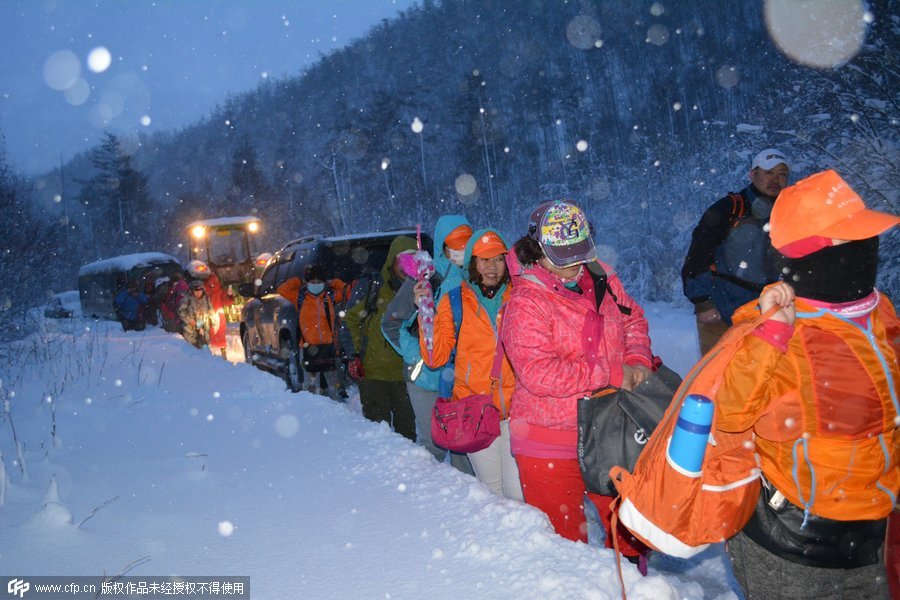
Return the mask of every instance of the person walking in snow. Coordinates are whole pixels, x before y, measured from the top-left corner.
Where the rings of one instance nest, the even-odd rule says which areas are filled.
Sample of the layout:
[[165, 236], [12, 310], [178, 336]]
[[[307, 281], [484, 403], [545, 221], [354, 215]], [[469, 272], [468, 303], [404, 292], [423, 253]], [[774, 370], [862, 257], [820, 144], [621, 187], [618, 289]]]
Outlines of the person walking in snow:
[[900, 490], [900, 436], [898, 430], [900, 323], [890, 300], [875, 288], [880, 234], [900, 224], [900, 218], [866, 208], [864, 202], [836, 172], [828, 170], [811, 176], [782, 191], [771, 215], [771, 237], [785, 281], [770, 286], [735, 313], [735, 322], [747, 321], [775, 306], [779, 310], [745, 340], [727, 369], [716, 399], [716, 425], [727, 432], [753, 430], [764, 483], [756, 509], [744, 529], [725, 544], [736, 578], [748, 599], [889, 598], [882, 553], [886, 524]]
[[[459, 284], [462, 314], [457, 337], [450, 292], [444, 293], [438, 303], [434, 321], [434, 343], [429, 357], [424, 339], [420, 339], [420, 351], [427, 367], [436, 368], [448, 363], [452, 352], [456, 350], [453, 387], [451, 399], [456, 400], [473, 395], [490, 395], [500, 414], [500, 435], [487, 448], [467, 454], [477, 478], [498, 495], [519, 501], [523, 500], [517, 465], [510, 448], [509, 414], [511, 397], [515, 386], [515, 378], [508, 359], [504, 356], [500, 365], [499, 379], [494, 379], [493, 371], [497, 353], [504, 352], [499, 342], [504, 307], [510, 296], [510, 281], [505, 259], [509, 247], [495, 229], [483, 229], [474, 233], [466, 245], [463, 265], [464, 281]], [[415, 287], [415, 299], [418, 306], [428, 293], [423, 281]]]
[[[509, 426], [512, 450], [518, 465], [525, 502], [545, 511], [558, 534], [568, 539], [587, 543], [587, 525], [584, 511], [585, 489], [577, 456], [577, 400], [609, 385], [631, 390], [649, 376], [652, 362], [648, 324], [641, 306], [629, 296], [612, 268], [598, 261], [587, 218], [580, 206], [569, 199], [543, 202], [531, 214], [526, 235], [519, 240], [508, 257], [513, 284], [501, 331], [505, 350], [516, 375]], [[607, 546], [612, 547], [610, 497], [590, 494], [605, 525]], [[619, 547], [624, 556], [637, 560], [644, 548], [632, 546], [619, 528]]]
[[149, 301], [146, 295], [139, 291], [138, 281], [133, 280], [128, 282], [126, 288], [119, 292], [114, 299], [113, 303], [115, 312], [122, 326], [124, 331], [134, 330], [141, 331], [146, 328], [145, 311]]
[[[342, 387], [338, 375], [336, 359], [337, 349], [336, 323], [338, 310], [331, 284], [326, 282], [327, 275], [323, 267], [317, 264], [311, 264], [306, 267], [304, 274], [305, 283], [298, 292], [298, 320], [303, 351], [302, 367], [304, 371], [304, 384], [310, 392], [321, 394], [323, 390], [318, 385], [324, 376], [330, 398], [340, 402]], [[343, 290], [343, 281], [333, 279], [338, 290]]]
[[179, 308], [183, 299], [188, 292], [188, 284], [185, 280], [181, 271], [176, 271], [171, 275], [169, 284], [164, 298], [160, 306], [160, 312], [162, 316], [164, 330], [173, 333], [180, 333], [183, 325], [178, 313]]
[[787, 184], [790, 170], [788, 161], [781, 151], [769, 148], [761, 151], [753, 158], [749, 174], [750, 184], [738, 193], [730, 193], [713, 204], [706, 210], [692, 233], [692, 239], [681, 271], [684, 294], [694, 304], [701, 354], [706, 354], [731, 325], [733, 312], [740, 306], [757, 297], [765, 285], [777, 281], [779, 274], [775, 266], [775, 256], [767, 231], [769, 216], [779, 193]]
[[362, 278], [356, 282], [343, 319], [341, 345], [346, 351], [349, 358], [348, 371], [358, 384], [363, 413], [366, 418], [375, 422], [384, 421], [390, 424], [396, 432], [413, 441], [416, 439], [415, 418], [404, 380], [402, 359], [381, 333], [381, 323], [387, 307], [407, 276], [397, 258], [400, 253], [415, 253], [416, 241], [408, 236], [398, 236], [392, 242], [380, 273]]
[[159, 321], [158, 314], [159, 309], [157, 289], [158, 282], [163, 276], [163, 270], [159, 267], [155, 267], [145, 272], [141, 278], [140, 288], [148, 299], [143, 311], [146, 323], [153, 326], [157, 326]]
[[233, 305], [234, 299], [231, 288], [224, 288], [216, 274], [203, 261], [195, 260], [188, 264], [188, 269], [192, 276], [203, 282], [207, 297], [217, 315], [214, 327], [208, 331], [208, 343], [212, 352], [227, 359], [227, 343], [226, 332], [227, 322], [224, 311], [224, 307]]
[[193, 279], [189, 285], [189, 294], [184, 297], [178, 311], [179, 316], [183, 323], [182, 335], [190, 343], [198, 348], [208, 345], [209, 333], [213, 328], [218, 326], [219, 315], [213, 308], [211, 303], [206, 294], [204, 283], [198, 279]]
[[[433, 443], [431, 433], [431, 416], [437, 398], [442, 368], [434, 369], [424, 365], [420, 345], [418, 322], [418, 309], [414, 301], [414, 292], [416, 284], [416, 265], [412, 264], [407, 272], [408, 276], [387, 308], [382, 319], [382, 331], [385, 338], [403, 358], [406, 386], [415, 416], [417, 442], [428, 450], [439, 462], [443, 462], [449, 453], [451, 465], [463, 472], [474, 475], [467, 455], [440, 448]], [[459, 286], [463, 279], [463, 264], [466, 245], [472, 234], [472, 227], [463, 215], [444, 215], [439, 218], [434, 228], [433, 245], [435, 274], [432, 278], [431, 283], [436, 304], [448, 290]], [[409, 258], [410, 262], [414, 262], [412, 255], [399, 255]]]

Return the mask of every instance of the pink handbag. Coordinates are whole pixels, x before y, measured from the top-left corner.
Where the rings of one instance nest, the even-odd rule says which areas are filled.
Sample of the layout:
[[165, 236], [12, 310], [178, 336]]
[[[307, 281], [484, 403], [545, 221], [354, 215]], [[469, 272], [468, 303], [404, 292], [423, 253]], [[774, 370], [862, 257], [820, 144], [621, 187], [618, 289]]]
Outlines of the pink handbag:
[[494, 405], [490, 394], [480, 394], [465, 397], [454, 401], [448, 398], [438, 398], [433, 409], [431, 429], [433, 443], [440, 447], [457, 452], [467, 453], [480, 451], [488, 447], [500, 434], [500, 412]]
[[[501, 412], [493, 403], [492, 394], [475, 394], [455, 400], [445, 397], [438, 397], [433, 410], [431, 427], [432, 439], [435, 445], [455, 452], [468, 453], [476, 452], [487, 448], [500, 434]], [[492, 388], [499, 381], [503, 359], [505, 354], [498, 332], [498, 340], [493, 367], [491, 372]]]

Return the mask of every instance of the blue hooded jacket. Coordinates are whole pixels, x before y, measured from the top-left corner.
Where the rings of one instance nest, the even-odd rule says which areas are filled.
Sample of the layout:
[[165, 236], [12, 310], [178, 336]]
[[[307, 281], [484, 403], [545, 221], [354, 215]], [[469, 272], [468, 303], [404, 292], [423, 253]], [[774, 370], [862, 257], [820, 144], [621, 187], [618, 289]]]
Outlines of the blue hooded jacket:
[[[405, 312], [398, 304], [412, 303], [412, 289], [416, 281], [410, 277], [403, 285], [389, 307], [382, 323], [382, 330], [387, 340], [402, 357], [409, 371], [409, 377], [417, 386], [437, 392], [441, 369], [431, 369], [423, 365], [418, 338], [409, 332], [410, 326], [416, 321], [418, 313], [413, 306], [412, 314], [405, 318], [399, 328], [399, 345], [386, 330], [384, 325], [393, 314]], [[436, 275], [440, 278], [441, 284], [435, 295], [435, 306], [441, 295], [454, 287], [458, 287], [463, 280], [463, 269], [453, 264], [443, 253], [444, 240], [456, 228], [463, 225], [471, 225], [463, 215], [444, 215], [439, 218], [435, 226], [433, 254]]]

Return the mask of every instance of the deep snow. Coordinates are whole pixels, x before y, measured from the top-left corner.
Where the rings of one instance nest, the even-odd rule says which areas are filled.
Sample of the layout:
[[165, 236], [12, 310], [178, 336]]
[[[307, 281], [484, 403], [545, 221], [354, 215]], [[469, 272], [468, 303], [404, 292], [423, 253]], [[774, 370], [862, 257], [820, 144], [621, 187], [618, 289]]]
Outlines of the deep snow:
[[[253, 599], [324, 598], [454, 599], [470, 598], [601, 599], [621, 597], [612, 551], [561, 539], [538, 510], [493, 495], [475, 479], [434, 461], [428, 452], [361, 416], [357, 397], [342, 405], [309, 393], [290, 394], [280, 379], [240, 362], [240, 345], [229, 347], [230, 363], [191, 347], [178, 336], [156, 330], [123, 333], [117, 323], [76, 319], [55, 321], [36, 316], [38, 333], [23, 341], [0, 346], [0, 399], [4, 399], [0, 439], [6, 486], [0, 488], [0, 576], [73, 575], [248, 575]], [[654, 555], [648, 577], [641, 577], [630, 563], [622, 562], [630, 599], [737, 598], [721, 547], [714, 547], [689, 562]], [[699, 356], [690, 310], [651, 304], [647, 309], [655, 353], [683, 375]]]

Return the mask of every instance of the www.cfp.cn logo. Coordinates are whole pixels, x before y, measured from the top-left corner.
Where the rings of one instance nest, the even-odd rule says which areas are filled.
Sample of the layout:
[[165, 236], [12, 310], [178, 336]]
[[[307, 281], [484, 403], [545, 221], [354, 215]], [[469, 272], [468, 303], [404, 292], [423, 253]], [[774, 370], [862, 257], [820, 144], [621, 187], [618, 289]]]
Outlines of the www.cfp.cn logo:
[[30, 590], [30, 585], [28, 582], [18, 579], [13, 579], [8, 582], [7, 589], [8, 593], [14, 596], [18, 596], [19, 598], [23, 598], [26, 591]]

